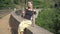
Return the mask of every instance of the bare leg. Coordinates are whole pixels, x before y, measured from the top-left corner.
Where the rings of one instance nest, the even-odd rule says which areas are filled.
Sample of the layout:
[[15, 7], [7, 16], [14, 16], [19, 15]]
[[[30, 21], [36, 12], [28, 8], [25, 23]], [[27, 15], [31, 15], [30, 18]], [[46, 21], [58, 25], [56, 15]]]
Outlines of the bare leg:
[[22, 32], [24, 31], [20, 32], [20, 34], [25, 34]]

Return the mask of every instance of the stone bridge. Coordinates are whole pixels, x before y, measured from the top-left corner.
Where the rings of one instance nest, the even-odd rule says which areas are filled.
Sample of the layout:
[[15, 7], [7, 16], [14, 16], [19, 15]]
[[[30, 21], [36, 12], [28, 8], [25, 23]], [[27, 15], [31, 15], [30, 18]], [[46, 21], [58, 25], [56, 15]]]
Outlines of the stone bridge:
[[[19, 23], [24, 19], [21, 17], [21, 10], [17, 10], [19, 11], [13, 11], [9, 14], [3, 18], [1, 19], [0, 20], [0, 34], [19, 34], [17, 32]], [[27, 28], [24, 30], [24, 34], [54, 34], [45, 29], [37, 25], [36, 24], [33, 28], [33, 26], [29, 28]]]
[[[21, 17], [21, 10], [18, 11], [14, 11], [11, 13], [12, 20], [10, 21], [10, 25], [12, 26], [12, 29], [15, 29], [17, 33], [18, 26], [20, 22], [24, 19]], [[24, 32], [24, 34], [53, 34], [52, 33], [36, 25], [34, 27], [33, 26], [29, 28], [26, 28]], [[13, 23], [15, 23], [14, 26]], [[11, 25], [12, 22], [12, 25]], [[11, 18], [10, 18], [11, 19]], [[16, 28], [16, 29], [15, 29]]]

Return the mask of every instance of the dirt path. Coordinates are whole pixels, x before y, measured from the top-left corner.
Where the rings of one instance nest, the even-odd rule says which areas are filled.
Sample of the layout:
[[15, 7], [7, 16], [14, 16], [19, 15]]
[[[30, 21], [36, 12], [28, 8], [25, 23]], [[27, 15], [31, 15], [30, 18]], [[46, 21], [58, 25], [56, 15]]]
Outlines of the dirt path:
[[1, 19], [0, 20], [0, 34], [11, 34], [9, 28], [9, 20], [10, 14], [6, 16]]

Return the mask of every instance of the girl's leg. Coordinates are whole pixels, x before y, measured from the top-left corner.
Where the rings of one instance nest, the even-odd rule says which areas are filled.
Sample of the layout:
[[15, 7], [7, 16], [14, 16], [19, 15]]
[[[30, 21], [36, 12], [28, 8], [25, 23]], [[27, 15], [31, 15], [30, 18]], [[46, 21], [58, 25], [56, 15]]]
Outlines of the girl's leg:
[[19, 26], [18, 30], [18, 34], [24, 34], [24, 29], [26, 29], [22, 27], [24, 26]]
[[20, 34], [24, 34], [24, 31], [21, 31]]
[[19, 24], [18, 33], [19, 34], [23, 34], [24, 33], [24, 29], [30, 27], [31, 25], [31, 21], [23, 21]]

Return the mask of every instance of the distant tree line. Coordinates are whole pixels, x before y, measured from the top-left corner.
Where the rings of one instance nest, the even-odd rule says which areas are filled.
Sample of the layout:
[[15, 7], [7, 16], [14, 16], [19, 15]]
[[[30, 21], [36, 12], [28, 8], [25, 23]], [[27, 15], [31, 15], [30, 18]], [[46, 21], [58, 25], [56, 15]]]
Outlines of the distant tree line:
[[[60, 5], [60, 0], [32, 0], [30, 1], [33, 1], [34, 7], [37, 8], [48, 8], [55, 7], [59, 7]], [[13, 8], [14, 7], [18, 4], [22, 5], [23, 4], [28, 1], [30, 0], [27, 0], [0, 0], [0, 8], [3, 7], [7, 7], [5, 8], [12, 7]]]
[[0, 9], [3, 8], [9, 8], [9, 7], [13, 8], [18, 4], [20, 3], [20, 0], [0, 0]]

